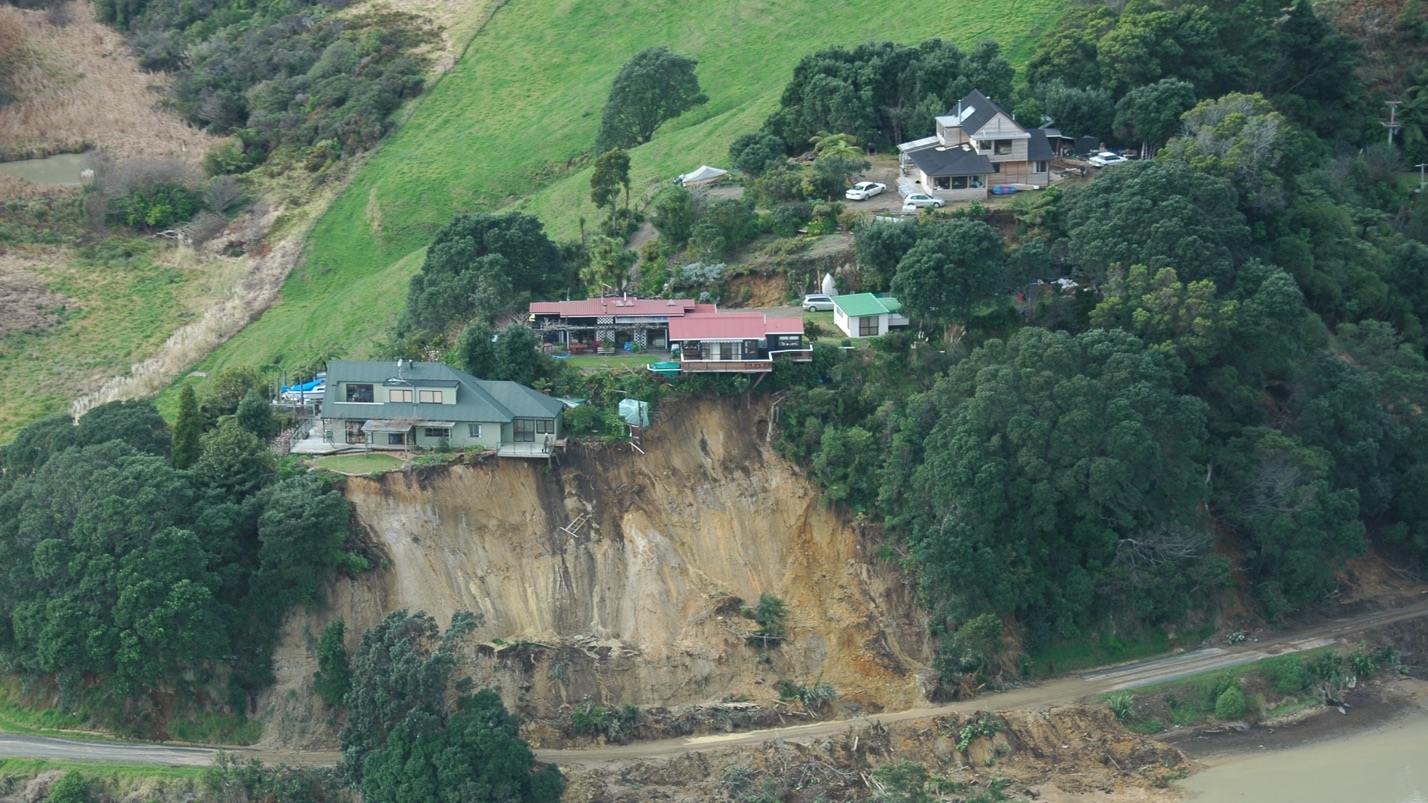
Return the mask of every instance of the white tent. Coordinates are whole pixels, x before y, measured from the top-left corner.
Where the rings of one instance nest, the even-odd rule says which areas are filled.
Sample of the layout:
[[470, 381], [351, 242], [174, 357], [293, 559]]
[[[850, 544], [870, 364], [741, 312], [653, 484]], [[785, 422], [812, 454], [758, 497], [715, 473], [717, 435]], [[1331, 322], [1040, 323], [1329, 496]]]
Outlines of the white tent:
[[695, 171], [679, 176], [675, 182], [686, 186], [697, 184], [714, 183], [727, 176], [728, 171], [704, 165]]

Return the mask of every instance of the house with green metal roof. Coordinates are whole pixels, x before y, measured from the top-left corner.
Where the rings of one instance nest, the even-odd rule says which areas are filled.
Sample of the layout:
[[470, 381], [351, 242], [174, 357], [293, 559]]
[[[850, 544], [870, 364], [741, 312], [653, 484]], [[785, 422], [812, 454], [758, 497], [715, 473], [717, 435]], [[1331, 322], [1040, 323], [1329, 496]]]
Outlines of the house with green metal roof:
[[892, 328], [907, 327], [910, 321], [900, 313], [901, 303], [889, 296], [868, 293], [833, 296], [835, 324], [850, 338], [866, 338], [884, 335]]
[[566, 403], [515, 382], [482, 380], [441, 362], [395, 361], [330, 361], [328, 365], [321, 415], [324, 438], [335, 450], [352, 449], [401, 451], [416, 448], [484, 448], [503, 456], [543, 457], [563, 441], [563, 413]]

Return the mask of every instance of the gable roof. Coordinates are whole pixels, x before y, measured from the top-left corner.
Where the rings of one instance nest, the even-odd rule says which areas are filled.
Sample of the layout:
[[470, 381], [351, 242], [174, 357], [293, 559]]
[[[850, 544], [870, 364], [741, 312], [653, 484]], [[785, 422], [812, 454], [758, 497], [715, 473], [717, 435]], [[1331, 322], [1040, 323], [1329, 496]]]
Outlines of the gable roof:
[[925, 173], [930, 176], [971, 175], [987, 175], [995, 172], [988, 157], [975, 151], [969, 144], [960, 146], [924, 148], [908, 152], [907, 156]]
[[1048, 161], [1054, 158], [1054, 153], [1051, 147], [1046, 130], [1042, 129], [1033, 129], [1028, 131], [1030, 138], [1028, 144], [1028, 161]]
[[[554, 418], [565, 406], [559, 401], [515, 382], [482, 380], [443, 363], [403, 361], [399, 371], [396, 363], [389, 361], [329, 361], [323, 401], [324, 416], [331, 418], [400, 420], [404, 419], [429, 420], [489, 423], [508, 423], [515, 418]], [[344, 402], [339, 395], [341, 383], [373, 383], [374, 389], [425, 388], [449, 388], [456, 392], [455, 404], [385, 402], [378, 389], [377, 404]]]
[[803, 334], [803, 318], [769, 318], [764, 313], [746, 312], [726, 313], [712, 314], [694, 314], [670, 321], [669, 338], [676, 341], [689, 340], [740, 340], [763, 339], [769, 334]]
[[976, 88], [959, 102], [960, 115], [956, 109], [949, 111], [947, 115], [938, 118], [946, 127], [959, 127], [970, 136], [975, 134], [998, 114], [1004, 114], [1011, 120], [1011, 115], [1007, 113]]
[[862, 317], [897, 313], [901, 308], [901, 303], [891, 296], [880, 296], [870, 293], [834, 296], [833, 300], [835, 306], [848, 317]]

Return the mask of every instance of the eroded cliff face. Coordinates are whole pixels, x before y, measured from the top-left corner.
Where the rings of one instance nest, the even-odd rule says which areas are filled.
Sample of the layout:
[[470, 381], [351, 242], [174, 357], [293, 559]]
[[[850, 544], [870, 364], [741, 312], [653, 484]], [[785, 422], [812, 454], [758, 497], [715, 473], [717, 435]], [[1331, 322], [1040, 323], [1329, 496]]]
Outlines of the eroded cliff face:
[[[765, 443], [767, 408], [732, 401], [666, 405], [637, 452], [627, 445], [570, 448], [553, 468], [544, 461], [493, 459], [350, 480], [346, 491], [361, 521], [390, 562], [358, 579], [341, 581], [331, 590], [329, 610], [294, 615], [276, 660], [280, 683], [264, 704], [272, 718], [271, 739], [305, 743], [331, 736], [291, 725], [321, 713], [308, 702], [316, 635], [331, 618], [345, 618], [350, 647], [355, 648], [362, 632], [394, 609], [426, 610], [445, 626], [454, 610], [480, 611], [486, 620], [475, 636], [486, 645], [474, 670], [478, 681], [499, 683], [508, 704], [532, 718], [555, 720], [582, 702], [670, 707], [716, 701], [731, 695], [770, 704], [777, 679], [830, 682], [851, 710], [901, 709], [920, 703], [928, 651], [926, 628], [912, 591], [893, 568], [873, 561], [873, 545], [846, 516], [821, 504], [815, 487]], [[754, 625], [738, 614], [738, 598], [752, 605], [763, 591], [775, 594], [787, 604], [788, 639], [765, 653], [739, 636]]]

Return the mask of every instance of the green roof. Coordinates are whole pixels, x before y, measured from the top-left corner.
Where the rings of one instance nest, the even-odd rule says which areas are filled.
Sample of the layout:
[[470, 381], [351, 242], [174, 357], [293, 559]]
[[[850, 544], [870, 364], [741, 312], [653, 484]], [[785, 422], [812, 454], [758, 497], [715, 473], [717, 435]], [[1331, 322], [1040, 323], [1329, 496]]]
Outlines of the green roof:
[[895, 313], [900, 310], [901, 306], [900, 302], [889, 296], [880, 296], [870, 293], [834, 296], [833, 304], [848, 317], [861, 317]]
[[[515, 382], [482, 380], [443, 363], [404, 361], [399, 369], [392, 361], [329, 361], [323, 407], [324, 415], [333, 418], [404, 418], [491, 423], [509, 423], [515, 418], [556, 418], [565, 406], [563, 402]], [[456, 403], [452, 405], [388, 402], [376, 404], [350, 404], [338, 399], [339, 384], [352, 382], [369, 383], [386, 388], [409, 387], [456, 388]]]

